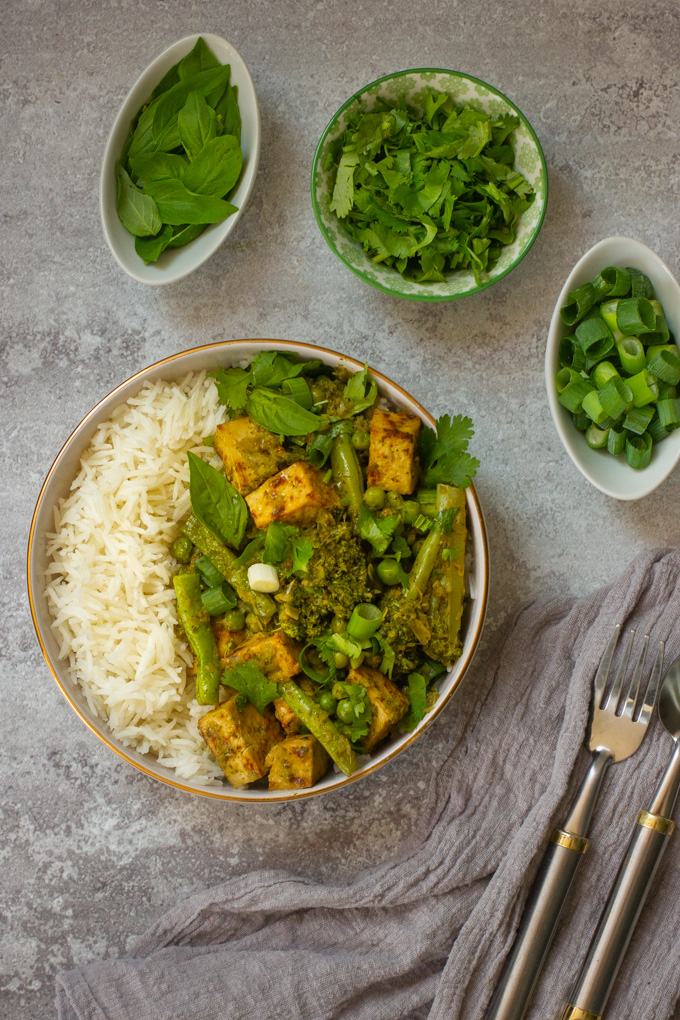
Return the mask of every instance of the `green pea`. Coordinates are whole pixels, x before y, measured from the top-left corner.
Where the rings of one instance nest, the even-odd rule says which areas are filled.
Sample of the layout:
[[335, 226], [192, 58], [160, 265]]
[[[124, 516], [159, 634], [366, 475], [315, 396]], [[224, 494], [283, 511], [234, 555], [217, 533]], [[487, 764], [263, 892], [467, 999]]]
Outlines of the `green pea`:
[[318, 702], [321, 709], [329, 714], [329, 715], [334, 713], [337, 705], [337, 701], [333, 696], [331, 692], [325, 691], [319, 696]]
[[334, 634], [346, 632], [348, 620], [337, 614], [335, 614], [332, 619], [331, 624], [331, 630]]
[[409, 500], [404, 502], [402, 510], [404, 523], [408, 525], [413, 525], [420, 515], [420, 506], [418, 502], [411, 500]]
[[346, 724], [351, 724], [354, 720], [354, 710], [350, 699], [343, 699], [337, 704], [336, 713], [339, 720]]
[[388, 506], [392, 509], [397, 511], [401, 511], [404, 502], [401, 495], [395, 491], [389, 490], [386, 497]]
[[392, 559], [384, 559], [378, 564], [377, 571], [380, 580], [385, 584], [391, 586], [399, 583], [399, 568], [396, 560]]
[[349, 660], [348, 656], [340, 652], [336, 652], [334, 656], [334, 660], [336, 668], [346, 668], [349, 664]]
[[381, 488], [377, 486], [372, 486], [367, 488], [364, 494], [364, 502], [369, 509], [380, 509], [384, 506], [385, 500], [385, 491]]
[[352, 443], [355, 449], [360, 452], [364, 452], [368, 450], [370, 446], [370, 436], [368, 432], [364, 431], [355, 431], [352, 437]]
[[262, 629], [259, 619], [256, 614], [252, 612], [248, 612], [245, 618], [245, 624], [247, 629], [255, 633]]
[[225, 613], [224, 618], [224, 625], [230, 630], [236, 631], [244, 628], [246, 623], [246, 617], [244, 613], [236, 608]]
[[188, 537], [181, 535], [172, 543], [171, 550], [172, 554], [178, 562], [185, 564], [190, 562], [193, 551], [193, 544]]

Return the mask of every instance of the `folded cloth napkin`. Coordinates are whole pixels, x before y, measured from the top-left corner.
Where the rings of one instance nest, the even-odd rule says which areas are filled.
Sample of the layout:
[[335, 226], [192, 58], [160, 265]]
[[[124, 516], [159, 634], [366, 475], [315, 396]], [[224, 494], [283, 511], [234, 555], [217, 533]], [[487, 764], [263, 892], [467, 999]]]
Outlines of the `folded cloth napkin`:
[[[60, 1020], [359, 1020], [479, 1020], [500, 975], [551, 828], [561, 820], [590, 760], [582, 748], [594, 673], [616, 622], [650, 635], [650, 647], [667, 640], [667, 665], [680, 653], [680, 551], [642, 554], [611, 587], [584, 598], [559, 597], [525, 606], [510, 623], [502, 642], [474, 665], [450, 715], [452, 735], [450, 753], [429, 787], [419, 825], [391, 861], [362, 872], [346, 884], [326, 885], [285, 871], [249, 871], [190, 899], [162, 917], [127, 957], [86, 966], [58, 976], [57, 993]], [[614, 878], [639, 808], [645, 807], [672, 751], [671, 741], [655, 719], [639, 753], [609, 770], [591, 834], [592, 841], [529, 1015], [535, 1019], [559, 1016]], [[608, 1020], [664, 1020], [672, 1015], [680, 990], [680, 848], [671, 841], [608, 1007]]]

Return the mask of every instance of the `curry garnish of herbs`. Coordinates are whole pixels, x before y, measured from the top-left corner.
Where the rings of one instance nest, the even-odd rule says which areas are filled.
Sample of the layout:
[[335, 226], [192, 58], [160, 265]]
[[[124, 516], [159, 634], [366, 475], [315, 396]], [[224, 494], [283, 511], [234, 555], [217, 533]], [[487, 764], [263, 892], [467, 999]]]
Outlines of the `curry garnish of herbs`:
[[171, 548], [178, 565], [173, 581], [179, 624], [193, 652], [196, 695], [199, 704], [213, 707], [199, 720], [199, 730], [230, 783], [236, 787], [265, 782], [274, 790], [310, 788], [334, 765], [348, 776], [358, 768], [358, 755], [368, 755], [397, 729], [414, 730], [437, 699], [436, 683], [461, 655], [461, 620], [465, 602], [466, 491], [479, 463], [467, 450], [474, 429], [468, 417], [443, 415], [433, 431], [415, 415], [386, 406], [367, 367], [353, 375], [315, 360], [302, 361], [275, 351], [260, 352], [248, 367], [218, 367], [213, 374], [218, 396], [229, 416], [198, 452], [188, 452], [192, 511]]
[[680, 379], [680, 352], [670, 331], [661, 302], [655, 299], [651, 281], [636, 268], [605, 267], [593, 281], [585, 283], [569, 294], [567, 302], [561, 309], [561, 318], [567, 329], [559, 348], [559, 368], [555, 380], [559, 403], [572, 414], [574, 424], [592, 449], [623, 457], [631, 468], [641, 470], [650, 463], [654, 446], [680, 426], [680, 401], [677, 390]]
[[360, 109], [350, 115], [343, 133], [329, 143], [324, 170], [331, 170], [332, 190], [329, 209], [336, 214], [348, 235], [361, 244], [374, 262], [383, 264], [418, 282], [441, 281], [452, 270], [472, 270], [478, 284], [497, 262], [505, 246], [514, 242], [520, 218], [536, 197], [532, 187], [514, 167], [515, 153], [511, 139], [520, 118], [509, 114], [489, 114], [468, 106], [457, 106], [448, 94], [428, 87], [422, 108], [407, 106], [404, 100], [389, 102], [379, 97], [370, 110]]
[[168, 71], [132, 121], [129, 136], [116, 166], [117, 186], [117, 213], [123, 225], [135, 238], [135, 250], [144, 263], [156, 262], [165, 250], [183, 247], [201, 234], [207, 225], [223, 221], [238, 210], [226, 199], [239, 179], [242, 167], [241, 128], [237, 87], [230, 84], [230, 66], [221, 64], [200, 36], [192, 51]]

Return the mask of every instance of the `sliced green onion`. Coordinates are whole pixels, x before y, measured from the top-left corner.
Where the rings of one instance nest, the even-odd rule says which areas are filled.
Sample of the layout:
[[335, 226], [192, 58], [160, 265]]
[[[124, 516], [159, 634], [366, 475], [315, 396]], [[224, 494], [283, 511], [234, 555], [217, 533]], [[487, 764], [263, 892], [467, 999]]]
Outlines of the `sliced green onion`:
[[662, 428], [668, 431], [675, 430], [680, 424], [680, 399], [674, 398], [659, 400], [656, 406], [659, 422]]
[[650, 435], [646, 433], [640, 436], [634, 435], [629, 436], [626, 441], [625, 456], [627, 463], [636, 470], [640, 470], [646, 467], [650, 462], [652, 450], [652, 440]]
[[612, 297], [625, 296], [630, 289], [631, 283], [630, 271], [616, 267], [608, 267], [604, 268], [592, 284], [599, 295]]
[[604, 302], [600, 307], [600, 314], [603, 320], [611, 331], [613, 332], [618, 329], [617, 322], [617, 308], [619, 303], [618, 299], [615, 299]]
[[414, 523], [414, 527], [418, 530], [422, 532], [428, 532], [433, 525], [433, 520], [423, 514], [419, 514]]
[[633, 394], [633, 404], [637, 407], [641, 407], [657, 400], [659, 395], [658, 386], [653, 376], [644, 369], [635, 375], [629, 377], [626, 381]]
[[622, 340], [616, 345], [623, 371], [632, 376], [646, 368], [646, 358], [644, 349], [638, 338], [630, 335]]
[[652, 374], [666, 383], [673, 385], [680, 383], [680, 357], [671, 351], [664, 350], [655, 354], [648, 362], [648, 371]]
[[584, 397], [589, 393], [594, 390], [594, 386], [587, 380], [579, 377], [567, 385], [558, 396], [559, 403], [574, 414], [581, 410]]
[[563, 322], [567, 325], [574, 325], [592, 308], [597, 299], [597, 293], [592, 283], [586, 283], [575, 290], [568, 295], [567, 303], [561, 309], [560, 314]]
[[232, 589], [225, 585], [224, 587], [213, 587], [201, 593], [201, 598], [203, 606], [211, 616], [219, 615], [231, 609], [235, 608], [238, 603], [236, 596]]
[[607, 446], [610, 429], [602, 430], [593, 424], [589, 426], [585, 433], [585, 439], [587, 444], [593, 449], [600, 449]]
[[678, 387], [661, 382], [658, 383], [659, 390], [659, 399], [674, 399], [677, 395], [677, 388]]
[[574, 349], [572, 336], [565, 336], [560, 339], [558, 360], [561, 367], [571, 367], [573, 360], [573, 353]]
[[637, 435], [641, 435], [646, 431], [656, 412], [654, 406], [649, 405], [639, 408], [632, 408], [626, 416], [623, 422], [624, 429]]
[[648, 363], [657, 354], [666, 351], [680, 357], [680, 350], [675, 343], [661, 343], [657, 344], [653, 344], [646, 347], [646, 357]]
[[312, 407], [313, 403], [312, 395], [308, 384], [305, 378], [300, 376], [285, 380], [282, 384], [282, 392], [293, 399], [296, 403], [308, 410]]
[[558, 394], [562, 392], [569, 383], [576, 379], [581, 378], [580, 374], [567, 366], [558, 371], [555, 378], [555, 382]]
[[379, 627], [382, 620], [382, 613], [378, 606], [368, 603], [359, 603], [353, 610], [347, 628], [347, 633], [352, 637], [358, 641], [370, 639]]
[[195, 561], [195, 566], [204, 582], [208, 588], [219, 588], [226, 579], [207, 556], [201, 556]]
[[573, 345], [573, 357], [571, 367], [576, 371], [580, 372], [585, 368], [586, 362], [586, 357], [578, 343], [572, 337]]
[[623, 379], [618, 376], [610, 379], [599, 392], [599, 399], [602, 407], [608, 415], [615, 419], [627, 412], [631, 405], [633, 400], [633, 394]]
[[650, 279], [640, 271], [634, 268], [627, 267], [630, 275], [631, 283], [631, 295], [634, 299], [640, 297], [650, 299], [653, 294], [653, 288]]
[[614, 427], [609, 429], [607, 443], [608, 452], [614, 456], [619, 456], [625, 452], [626, 434], [624, 430], [617, 431]]
[[613, 378], [620, 378], [619, 372], [610, 361], [601, 361], [595, 367], [592, 374], [592, 380], [598, 389], [602, 389], [607, 382]]
[[659, 419], [658, 413], [656, 413], [647, 430], [654, 444], [660, 442], [670, 434], [662, 425]]
[[627, 298], [619, 300], [616, 311], [617, 328], [627, 335], [635, 335], [653, 330], [656, 322], [656, 314], [649, 300], [643, 297]]
[[588, 415], [581, 411], [573, 416], [574, 425], [579, 431], [584, 432], [589, 428], [592, 423]]
[[589, 357], [602, 357], [612, 349], [614, 345], [610, 330], [600, 316], [586, 319], [577, 326], [575, 335], [579, 345], [584, 353]]
[[595, 424], [601, 424], [608, 416], [601, 403], [599, 395], [596, 390], [592, 390], [583, 398], [582, 405], [583, 410]]

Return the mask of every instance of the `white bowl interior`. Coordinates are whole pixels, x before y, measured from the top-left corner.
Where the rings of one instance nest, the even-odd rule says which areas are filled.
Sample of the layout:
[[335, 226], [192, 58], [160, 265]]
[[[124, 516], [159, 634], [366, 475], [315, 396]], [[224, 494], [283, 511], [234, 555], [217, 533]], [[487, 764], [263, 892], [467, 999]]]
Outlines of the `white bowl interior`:
[[252, 79], [245, 63], [235, 48], [227, 41], [216, 35], [202, 34], [204, 40], [220, 62], [231, 66], [230, 83], [238, 86], [238, 103], [242, 121], [241, 147], [243, 154], [243, 167], [240, 179], [229, 199], [239, 210], [222, 223], [209, 225], [199, 237], [184, 247], [164, 252], [157, 263], [145, 265], [134, 250], [134, 238], [124, 227], [116, 212], [117, 189], [115, 166], [127, 139], [131, 120], [166, 72], [193, 48], [200, 35], [194, 34], [179, 41], [167, 49], [149, 65], [131, 89], [115, 119], [104, 153], [100, 181], [100, 212], [104, 234], [112, 252], [121, 267], [137, 281], [151, 285], [163, 285], [182, 278], [197, 268], [212, 255], [236, 226], [253, 187], [260, 154], [260, 120], [257, 99]]
[[[454, 71], [414, 70], [379, 80], [355, 95], [334, 117], [315, 160], [313, 186], [316, 195], [317, 211], [324, 227], [324, 235], [332, 250], [366, 281], [383, 290], [400, 296], [436, 300], [459, 297], [478, 291], [502, 278], [519, 262], [531, 245], [541, 226], [547, 200], [547, 175], [541, 151], [529, 122], [515, 105], [498, 91], [476, 79]], [[323, 169], [330, 142], [344, 131], [349, 117], [361, 106], [367, 111], [373, 108], [379, 98], [404, 101], [409, 105], [419, 107], [423, 105], [428, 87], [449, 93], [457, 104], [465, 104], [488, 113], [517, 115], [521, 122], [511, 137], [516, 150], [515, 169], [522, 173], [536, 191], [535, 201], [523, 215], [514, 242], [505, 247], [497, 263], [479, 286], [471, 270], [454, 271], [444, 282], [421, 284], [403, 278], [393, 269], [374, 263], [357, 242], [345, 233], [338, 218], [330, 211], [328, 200], [332, 171]]]
[[[459, 683], [472, 657], [480, 636], [486, 608], [488, 584], [488, 557], [485, 528], [481, 508], [473, 488], [467, 491], [468, 524], [472, 545], [472, 564], [470, 577], [475, 595], [466, 609], [462, 655], [454, 667], [439, 684], [440, 694], [437, 704], [413, 732], [390, 740], [349, 778], [331, 772], [310, 790], [278, 792], [259, 789], [237, 790], [227, 786], [209, 786], [178, 779], [173, 771], [159, 764], [152, 755], [144, 755], [124, 745], [113, 736], [105, 723], [90, 711], [80, 687], [71, 677], [65, 661], [58, 658], [58, 648], [45, 595], [45, 570], [48, 564], [44, 535], [53, 528], [53, 507], [60, 498], [66, 497], [79, 468], [80, 459], [99, 424], [109, 418], [115, 408], [138, 392], [145, 383], [159, 379], [176, 380], [191, 372], [227, 365], [255, 355], [259, 350], [276, 348], [305, 357], [319, 358], [329, 365], [347, 364], [357, 369], [362, 367], [358, 362], [322, 348], [279, 341], [258, 340], [223, 342], [191, 350], [148, 367], [115, 389], [92, 410], [75, 430], [53, 464], [38, 501], [32, 525], [28, 565], [29, 595], [37, 633], [48, 665], [70, 703], [88, 726], [110, 747], [132, 764], [157, 779], [190, 792], [200, 793], [226, 800], [253, 801], [293, 800], [327, 791], [362, 777], [395, 756], [430, 723]], [[413, 399], [388, 380], [379, 378], [380, 390], [398, 407], [419, 415], [427, 425], [434, 422]]]
[[559, 366], [559, 343], [568, 330], [560, 319], [560, 309], [566, 302], [568, 294], [580, 285], [593, 280], [602, 269], [608, 266], [636, 268], [648, 276], [653, 285], [656, 298], [662, 303], [671, 332], [678, 341], [680, 337], [680, 285], [664, 262], [646, 244], [627, 237], [613, 236], [597, 243], [577, 263], [564, 284], [552, 316], [546, 350], [545, 366], [546, 386], [551, 413], [564, 447], [574, 463], [586, 478], [605, 494], [621, 500], [635, 500], [649, 494], [665, 480], [675, 467], [680, 457], [680, 430], [675, 431], [654, 447], [650, 464], [640, 472], [630, 468], [623, 457], [614, 457], [605, 451], [591, 449], [573, 423], [570, 413], [559, 403], [554, 380]]

